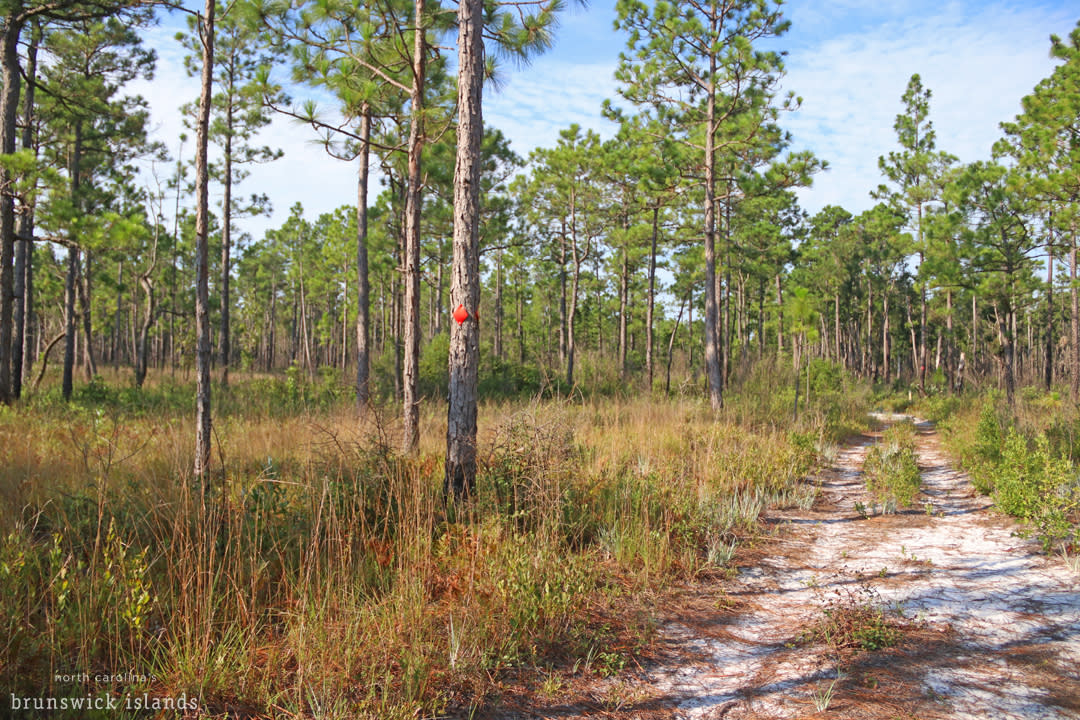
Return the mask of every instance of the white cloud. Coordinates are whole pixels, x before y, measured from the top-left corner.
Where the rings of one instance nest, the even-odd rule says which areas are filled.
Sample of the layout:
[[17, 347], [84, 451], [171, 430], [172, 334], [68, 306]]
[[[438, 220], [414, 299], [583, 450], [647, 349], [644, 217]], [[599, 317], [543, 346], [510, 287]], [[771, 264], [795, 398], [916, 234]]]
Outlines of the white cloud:
[[1054, 69], [1048, 54], [1050, 32], [1068, 33], [1071, 21], [1065, 12], [998, 5], [965, 8], [953, 3], [945, 6], [920, 6], [916, 12], [895, 15], [869, 29], [864, 26], [800, 48], [789, 55], [786, 85], [804, 97], [802, 109], [787, 120], [797, 147], [809, 147], [831, 163], [832, 170], [816, 179], [814, 188], [801, 193], [804, 204], [812, 211], [832, 202], [857, 212], [874, 204], [867, 193], [882, 181], [876, 159], [897, 148], [893, 122], [902, 108], [900, 98], [912, 73], [920, 73], [923, 85], [932, 91], [930, 114], [936, 132], [938, 149], [954, 154], [966, 163], [989, 156], [992, 143], [1002, 135], [997, 124], [1012, 119], [1020, 109], [1020, 99]]
[[558, 141], [559, 131], [576, 122], [586, 129], [594, 129], [606, 138], [614, 134], [615, 126], [600, 115], [603, 99], [616, 98], [614, 74], [616, 62], [576, 64], [546, 58], [540, 60], [533, 66], [511, 76], [500, 91], [485, 90], [484, 122], [500, 129], [511, 139], [515, 151], [525, 157], [533, 148], [553, 146]]
[[[237, 231], [249, 233], [258, 240], [268, 228], [281, 226], [294, 202], [301, 202], [309, 219], [356, 200], [356, 165], [329, 157], [320, 144], [315, 143], [317, 135], [310, 127], [279, 115], [264, 129], [255, 142], [283, 150], [283, 158], [274, 162], [250, 166], [251, 175], [233, 191], [241, 197], [256, 193], [267, 193], [273, 205], [273, 215], [242, 219], [237, 224]], [[144, 42], [158, 51], [159, 59], [154, 80], [133, 82], [126, 88], [129, 94], [140, 94], [150, 102], [153, 137], [165, 142], [171, 155], [175, 156], [179, 149], [179, 134], [184, 131], [189, 137], [183, 149], [185, 162], [194, 156], [194, 132], [185, 129], [179, 109], [184, 103], [197, 101], [199, 94], [199, 79], [188, 76], [183, 65], [184, 49], [172, 38], [177, 29], [175, 25], [155, 28], [146, 33]], [[211, 184], [211, 201], [221, 203], [221, 188]], [[173, 171], [171, 166], [157, 171], [162, 181]], [[166, 203], [167, 214], [172, 204]]]
[[[800, 194], [811, 212], [831, 202], [857, 212], [873, 204], [867, 193], [881, 181], [876, 158], [896, 148], [893, 124], [908, 77], [916, 71], [932, 91], [931, 110], [939, 148], [968, 161], [986, 157], [1000, 133], [997, 125], [1018, 113], [1020, 99], [1054, 68], [1048, 56], [1048, 34], [1067, 35], [1076, 19], [1065, 9], [1019, 3], [987, 5], [908, 0], [871, 7], [860, 0], [839, 0], [826, 4], [813, 0], [793, 0], [787, 8], [794, 27], [776, 45], [788, 49], [786, 86], [804, 97], [803, 107], [783, 120], [794, 136], [794, 149], [810, 148], [830, 163], [831, 170], [815, 179], [815, 187]], [[601, 116], [601, 101], [617, 98], [613, 75], [625, 38], [611, 31], [612, 6], [598, 4], [567, 15], [556, 33], [556, 47], [521, 70], [507, 64], [502, 90], [485, 89], [485, 122], [504, 131], [522, 157], [538, 146], [553, 146], [560, 130], [575, 122], [611, 137], [615, 127]], [[239, 191], [267, 193], [275, 204], [273, 217], [244, 220], [241, 229], [259, 238], [266, 228], [280, 225], [294, 201], [303, 203], [309, 217], [355, 201], [355, 165], [329, 158], [320, 147], [312, 145], [313, 131], [279, 116], [259, 141], [285, 151], [284, 159], [254, 169]], [[146, 42], [158, 49], [160, 59], [156, 80], [131, 86], [150, 100], [158, 136], [175, 154], [181, 123], [177, 107], [198, 97], [198, 80], [187, 77], [182, 65], [183, 51], [173, 39], [176, 23], [149, 31]]]

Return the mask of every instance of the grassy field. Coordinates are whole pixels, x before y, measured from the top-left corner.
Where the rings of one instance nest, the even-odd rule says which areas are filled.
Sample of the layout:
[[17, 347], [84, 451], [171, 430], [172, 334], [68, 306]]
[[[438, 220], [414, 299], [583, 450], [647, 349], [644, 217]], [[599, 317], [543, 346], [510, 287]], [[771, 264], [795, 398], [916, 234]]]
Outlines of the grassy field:
[[21, 697], [194, 697], [210, 715], [233, 711], [282, 716], [399, 718], [451, 713], [497, 704], [503, 676], [510, 670], [614, 675], [650, 645], [653, 629], [651, 609], [673, 584], [720, 573], [740, 546], [759, 536], [758, 516], [768, 506], [809, 505], [817, 489], [804, 480], [828, 444], [859, 427], [868, 394], [825, 367], [812, 385], [811, 404], [792, 420], [792, 392], [766, 392], [784, 380], [764, 370], [728, 395], [727, 410], [716, 419], [699, 399], [544, 399], [484, 405], [480, 412], [480, 474], [476, 496], [465, 506], [447, 508], [442, 495], [445, 405], [434, 401], [423, 406], [420, 456], [399, 457], [396, 407], [380, 408], [359, 421], [346, 387], [288, 377], [241, 377], [215, 398], [215, 476], [208, 494], [192, 482], [192, 387], [160, 377], [140, 394], [108, 379], [81, 387], [70, 406], [47, 390], [20, 407], [0, 410], [0, 657], [3, 691]]

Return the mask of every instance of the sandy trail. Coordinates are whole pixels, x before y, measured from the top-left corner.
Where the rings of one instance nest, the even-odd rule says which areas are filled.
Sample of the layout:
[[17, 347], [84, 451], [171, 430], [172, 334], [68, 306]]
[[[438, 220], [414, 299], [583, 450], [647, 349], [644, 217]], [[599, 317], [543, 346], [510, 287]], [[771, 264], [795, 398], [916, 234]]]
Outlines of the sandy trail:
[[[919, 423], [918, 449], [924, 488], [914, 507], [897, 515], [863, 518], [855, 509], [856, 501], [868, 504], [860, 471], [871, 437], [840, 452], [832, 471], [822, 476], [822, 496], [813, 510], [776, 513], [769, 520], [783, 525], [769, 555], [741, 569], [727, 592], [733, 606], [708, 615], [685, 613], [663, 626], [662, 634], [671, 651], [695, 660], [650, 671], [646, 681], [678, 718], [768, 718], [813, 716], [863, 718], [1080, 718], [1080, 578], [1058, 559], [1041, 556], [1036, 542], [1017, 537], [1015, 523], [991, 510], [991, 500], [976, 494], [966, 476], [950, 466], [929, 423]], [[868, 601], [900, 611], [907, 620], [901, 644], [894, 648], [840, 656], [824, 642], [800, 642], [806, 628], [820, 621], [828, 601], [847, 603]]]

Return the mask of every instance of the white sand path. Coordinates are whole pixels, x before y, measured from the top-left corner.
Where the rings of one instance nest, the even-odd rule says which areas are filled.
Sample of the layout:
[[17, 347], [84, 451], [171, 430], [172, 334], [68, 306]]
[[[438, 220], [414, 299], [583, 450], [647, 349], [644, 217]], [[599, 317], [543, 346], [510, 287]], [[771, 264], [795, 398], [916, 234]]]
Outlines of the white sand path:
[[[770, 519], [782, 525], [773, 554], [741, 570], [728, 592], [738, 608], [707, 622], [670, 622], [661, 630], [670, 647], [696, 659], [681, 666], [657, 668], [648, 674], [654, 692], [673, 701], [679, 718], [880, 717], [1033, 719], [1080, 718], [1080, 577], [1059, 558], [1042, 555], [1036, 541], [1016, 536], [1017, 524], [993, 510], [991, 500], [975, 493], [966, 475], [953, 469], [929, 423], [919, 422], [918, 454], [924, 488], [911, 512], [865, 518], [855, 511], [857, 501], [868, 505], [860, 471], [872, 438], [839, 452], [833, 471], [822, 476], [822, 495], [814, 510], [777, 513]], [[902, 611], [910, 626], [900, 647], [839, 659], [826, 643], [799, 643], [800, 634], [822, 619], [824, 602], [839, 598], [865, 598]], [[833, 693], [826, 710], [821, 709], [830, 686]]]

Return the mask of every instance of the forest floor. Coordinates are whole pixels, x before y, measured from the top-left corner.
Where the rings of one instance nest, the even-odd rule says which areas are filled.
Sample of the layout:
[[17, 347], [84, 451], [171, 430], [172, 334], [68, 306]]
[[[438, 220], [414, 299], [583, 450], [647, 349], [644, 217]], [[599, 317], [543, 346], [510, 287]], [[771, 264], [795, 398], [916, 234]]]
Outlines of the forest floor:
[[661, 611], [657, 651], [648, 664], [609, 679], [567, 687], [565, 694], [511, 693], [492, 717], [722, 718], [1080, 718], [1080, 576], [1059, 558], [1043, 555], [1036, 541], [1019, 536], [1020, 527], [976, 493], [966, 475], [954, 469], [930, 423], [917, 422], [917, 452], [923, 488], [912, 507], [890, 515], [872, 514], [860, 470], [868, 450], [881, 433], [869, 433], [839, 451], [833, 466], [815, 479], [822, 491], [812, 510], [773, 511], [766, 517], [770, 536], [739, 553], [732, 576], [689, 588]]

